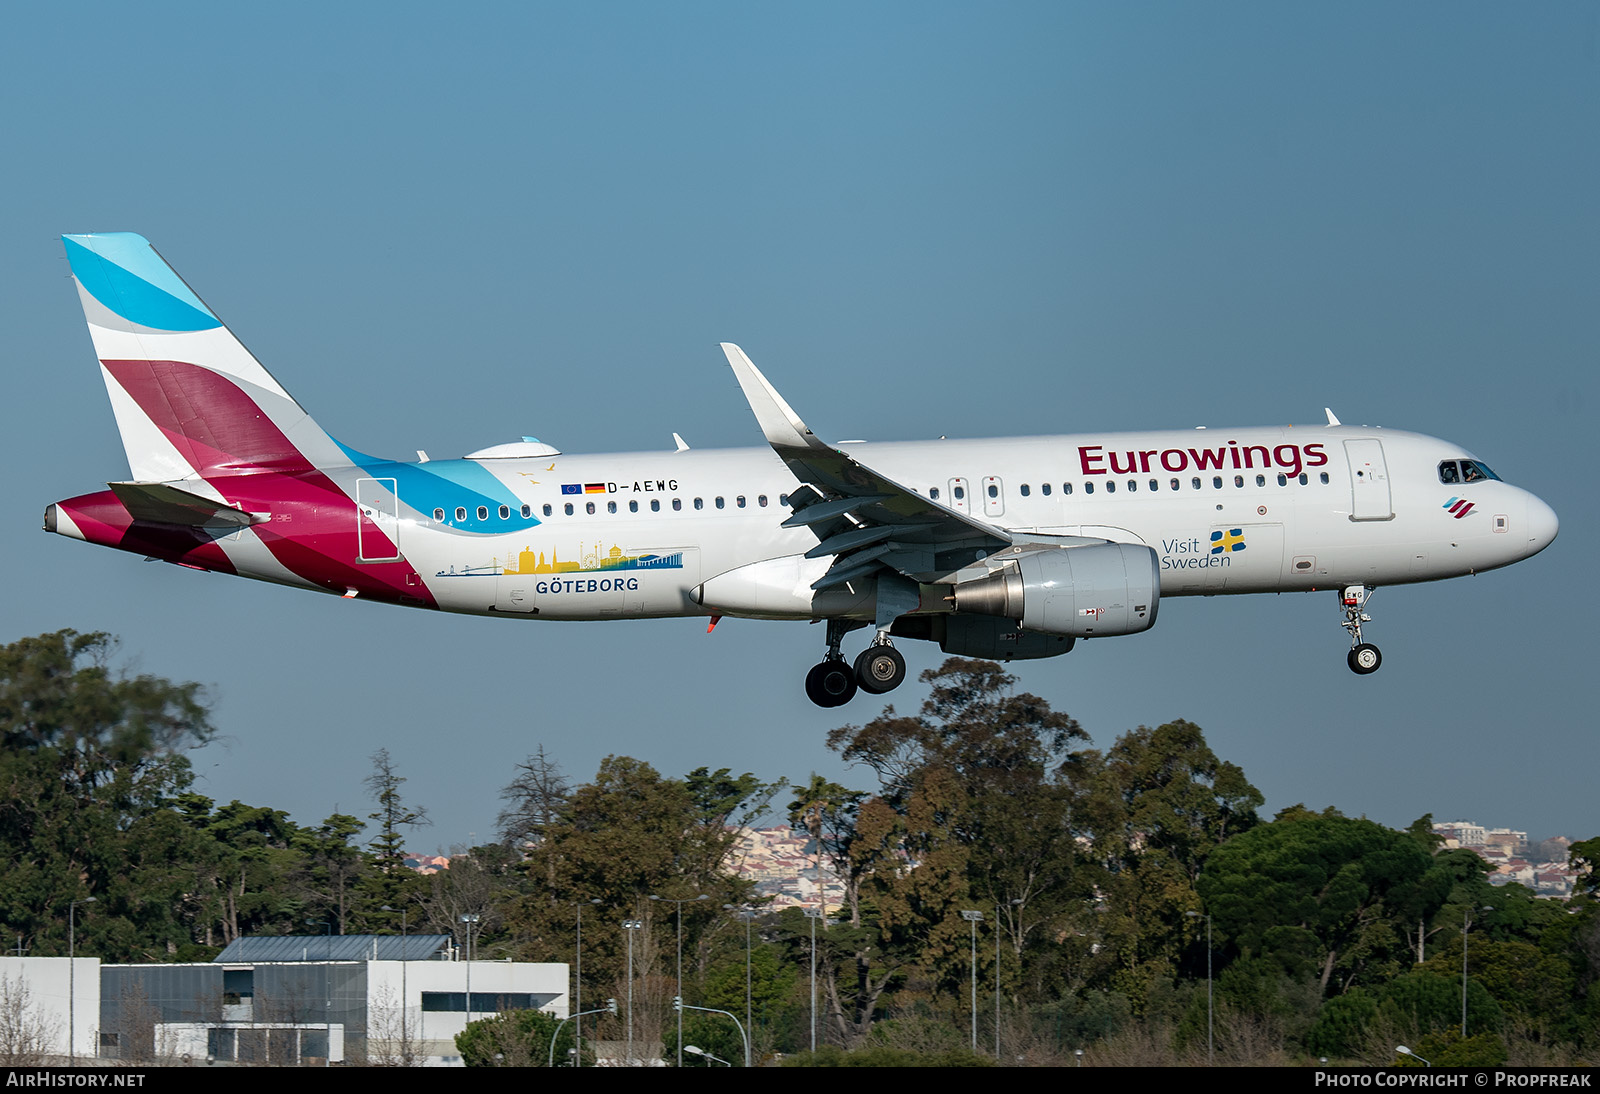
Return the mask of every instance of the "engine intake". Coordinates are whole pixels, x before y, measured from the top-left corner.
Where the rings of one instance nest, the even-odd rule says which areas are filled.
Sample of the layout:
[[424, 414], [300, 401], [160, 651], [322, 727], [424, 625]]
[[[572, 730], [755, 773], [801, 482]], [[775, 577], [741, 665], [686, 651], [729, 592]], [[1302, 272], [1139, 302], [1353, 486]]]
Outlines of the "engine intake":
[[954, 590], [954, 610], [1013, 619], [1026, 631], [1077, 637], [1113, 636], [1140, 633], [1155, 624], [1159, 598], [1159, 571], [1156, 553], [1145, 545], [1114, 543], [1066, 548], [1047, 548], [1004, 557], [1002, 566], [986, 576], [956, 583]]

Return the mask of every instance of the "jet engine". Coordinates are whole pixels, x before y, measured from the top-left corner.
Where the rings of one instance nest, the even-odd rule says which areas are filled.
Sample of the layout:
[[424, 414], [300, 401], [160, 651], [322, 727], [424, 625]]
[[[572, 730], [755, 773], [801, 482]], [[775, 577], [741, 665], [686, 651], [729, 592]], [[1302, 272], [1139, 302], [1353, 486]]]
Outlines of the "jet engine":
[[958, 573], [954, 589], [954, 611], [1017, 620], [1023, 630], [1049, 635], [1093, 637], [1135, 634], [1151, 628], [1156, 618], [1160, 591], [1157, 555], [1148, 545], [1105, 543], [1065, 548], [1017, 549], [986, 558], [987, 573], [974, 573], [977, 567]]

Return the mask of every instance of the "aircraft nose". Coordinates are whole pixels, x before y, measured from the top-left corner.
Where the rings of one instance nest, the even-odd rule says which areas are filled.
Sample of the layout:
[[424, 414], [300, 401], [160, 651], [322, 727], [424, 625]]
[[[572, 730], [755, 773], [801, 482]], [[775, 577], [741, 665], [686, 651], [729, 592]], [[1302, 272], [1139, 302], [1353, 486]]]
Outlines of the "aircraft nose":
[[1541, 551], [1555, 539], [1559, 530], [1559, 519], [1552, 509], [1539, 497], [1529, 494], [1525, 524], [1530, 556]]

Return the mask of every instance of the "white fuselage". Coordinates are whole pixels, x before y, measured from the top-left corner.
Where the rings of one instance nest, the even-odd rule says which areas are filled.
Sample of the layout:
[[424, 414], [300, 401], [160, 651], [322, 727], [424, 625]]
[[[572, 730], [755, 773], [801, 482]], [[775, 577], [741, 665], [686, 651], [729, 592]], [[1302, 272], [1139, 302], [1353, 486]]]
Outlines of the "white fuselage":
[[[1555, 514], [1533, 494], [1493, 478], [1464, 484], [1441, 482], [1440, 461], [1472, 458], [1457, 445], [1409, 432], [1330, 426], [848, 444], [850, 455], [922, 495], [1011, 533], [1082, 536], [1147, 545], [1158, 555], [1162, 596], [1307, 590], [1427, 581], [1492, 569], [1535, 554], [1555, 536]], [[719, 575], [771, 560], [792, 560], [797, 591], [827, 569], [829, 559], [800, 560], [818, 540], [807, 528], [782, 529], [795, 478], [770, 449], [745, 449], [477, 460], [519, 504], [504, 509], [416, 504], [399, 485], [398, 546], [445, 611], [569, 619], [724, 614], [796, 619], [843, 614], [872, 618], [871, 588], [853, 590], [860, 604], [840, 612], [851, 592], [835, 592], [826, 609], [798, 591], [799, 602], [756, 611], [695, 602], [695, 588]], [[532, 522], [518, 519], [525, 504]]]

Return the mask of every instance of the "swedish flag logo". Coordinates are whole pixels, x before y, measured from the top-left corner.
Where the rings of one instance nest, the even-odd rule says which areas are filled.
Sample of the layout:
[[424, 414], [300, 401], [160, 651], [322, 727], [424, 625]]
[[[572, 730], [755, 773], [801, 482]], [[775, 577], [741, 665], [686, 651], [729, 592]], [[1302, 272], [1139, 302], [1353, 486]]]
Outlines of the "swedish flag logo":
[[1227, 531], [1219, 530], [1213, 531], [1210, 536], [1211, 547], [1210, 555], [1218, 555], [1243, 551], [1247, 547], [1242, 529], [1236, 528]]

